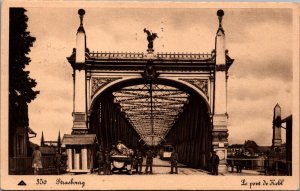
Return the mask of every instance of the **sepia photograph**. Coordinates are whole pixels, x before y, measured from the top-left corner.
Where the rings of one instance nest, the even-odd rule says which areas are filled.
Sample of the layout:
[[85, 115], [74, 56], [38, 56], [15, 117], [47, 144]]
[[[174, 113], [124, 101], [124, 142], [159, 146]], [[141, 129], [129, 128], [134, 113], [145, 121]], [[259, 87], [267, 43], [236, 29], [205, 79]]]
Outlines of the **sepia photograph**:
[[80, 189], [115, 190], [147, 189], [172, 190], [204, 189], [215, 190], [299, 190], [299, 4], [287, 3], [222, 3], [186, 2], [141, 2], [61, 1], [46, 2], [38, 1], [4, 1], [1, 10], [1, 190], [76, 190]]

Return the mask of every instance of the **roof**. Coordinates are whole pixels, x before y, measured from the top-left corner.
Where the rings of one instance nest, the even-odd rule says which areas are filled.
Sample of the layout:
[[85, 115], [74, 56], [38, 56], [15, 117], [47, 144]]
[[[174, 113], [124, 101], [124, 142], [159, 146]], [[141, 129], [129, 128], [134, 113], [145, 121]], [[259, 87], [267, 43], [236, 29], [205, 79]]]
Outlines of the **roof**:
[[28, 128], [28, 132], [29, 134], [33, 134], [36, 135], [36, 131], [35, 133], [30, 127], [26, 127]]
[[62, 144], [67, 145], [89, 145], [95, 143], [97, 140], [97, 138], [95, 134], [65, 134], [62, 141]]
[[258, 148], [259, 152], [266, 152], [270, 150], [271, 150], [271, 146], [259, 146]]
[[230, 145], [227, 147], [232, 148], [241, 148], [245, 145], [243, 144], [232, 144], [234, 145]]
[[52, 154], [52, 155], [56, 154], [56, 147], [52, 146], [42, 146], [38, 149], [41, 151], [42, 155], [49, 154], [47, 155]]
[[285, 118], [280, 121], [284, 122], [291, 121], [292, 119], [292, 115], [290, 115]]

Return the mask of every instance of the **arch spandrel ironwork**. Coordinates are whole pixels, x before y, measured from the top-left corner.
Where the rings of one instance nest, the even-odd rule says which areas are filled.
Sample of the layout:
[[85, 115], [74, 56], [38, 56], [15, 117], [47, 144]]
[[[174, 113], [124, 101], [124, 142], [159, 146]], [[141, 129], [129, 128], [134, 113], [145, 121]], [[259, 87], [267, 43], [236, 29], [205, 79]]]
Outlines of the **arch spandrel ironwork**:
[[[167, 85], [178, 88], [182, 91], [192, 92], [199, 95], [205, 102], [208, 109], [210, 113], [212, 112], [211, 108], [210, 99], [209, 95], [211, 87], [209, 78], [203, 79], [204, 78], [199, 79], [192, 77], [183, 79], [178, 77], [177, 78], [165, 76], [157, 78], [157, 82], [163, 85]], [[90, 82], [91, 90], [90, 104], [88, 107], [88, 111], [92, 108], [94, 103], [98, 96], [99, 96], [104, 92], [110, 89], [117, 89], [124, 86], [139, 83], [148, 82], [141, 78], [136, 75], [132, 77], [126, 76], [119, 75], [121, 76], [112, 76], [100, 77], [98, 76], [91, 78], [96, 80]], [[201, 87], [198, 83], [204, 83]], [[98, 81], [101, 84], [97, 84]]]

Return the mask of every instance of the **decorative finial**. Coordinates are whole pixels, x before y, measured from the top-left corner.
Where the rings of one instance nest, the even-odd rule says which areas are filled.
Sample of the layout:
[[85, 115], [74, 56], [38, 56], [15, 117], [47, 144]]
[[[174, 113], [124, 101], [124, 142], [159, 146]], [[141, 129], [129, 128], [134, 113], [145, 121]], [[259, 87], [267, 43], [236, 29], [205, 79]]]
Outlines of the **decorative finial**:
[[80, 17], [80, 26], [84, 25], [83, 24], [83, 17], [85, 14], [85, 10], [84, 9], [80, 9], [79, 8], [78, 13]]
[[157, 37], [158, 39], [157, 33], [152, 33], [148, 30], [145, 28], [144, 29], [144, 33], [148, 34], [147, 35], [148, 47], [147, 51], [150, 53], [152, 53], [154, 51], [153, 46], [153, 42]]
[[222, 19], [224, 15], [224, 11], [221, 9], [217, 11], [217, 15], [219, 20], [219, 28], [222, 28]]

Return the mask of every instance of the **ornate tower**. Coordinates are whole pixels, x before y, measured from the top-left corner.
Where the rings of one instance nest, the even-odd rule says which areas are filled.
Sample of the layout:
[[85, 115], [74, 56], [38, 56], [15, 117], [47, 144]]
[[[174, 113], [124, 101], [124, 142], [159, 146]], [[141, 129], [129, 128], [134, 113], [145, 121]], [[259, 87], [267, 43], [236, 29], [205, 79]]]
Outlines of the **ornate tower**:
[[61, 141], [60, 130], [59, 132], [57, 142], [57, 147], [60, 148], [61, 148], [62, 142]]
[[[67, 145], [66, 147], [68, 158], [67, 167], [67, 171], [72, 172], [82, 172], [86, 173], [91, 171], [90, 170], [93, 166], [93, 160], [88, 160], [88, 159], [93, 151], [93, 146], [97, 141], [96, 134], [88, 134], [87, 117], [87, 92], [88, 92], [86, 83], [90, 82], [86, 72], [86, 36], [85, 31], [83, 25], [83, 18], [86, 12], [82, 9], [79, 9], [78, 12], [80, 19], [80, 25], [77, 31], [76, 38], [76, 48], [71, 55], [71, 59], [75, 61], [71, 63], [73, 70], [73, 82], [74, 86], [73, 91], [73, 121], [72, 134], [65, 134], [61, 144]], [[60, 133], [58, 139], [58, 144], [60, 144]]]
[[213, 138], [212, 142], [213, 146], [213, 150], [216, 152], [220, 159], [220, 163], [219, 168], [220, 171], [226, 171], [227, 169], [226, 165], [228, 140], [227, 138], [228, 136], [227, 122], [228, 118], [227, 113], [227, 71], [229, 67], [226, 63], [225, 34], [222, 25], [222, 21], [224, 14], [224, 10], [217, 10], [217, 14], [219, 21], [219, 26], [216, 34], [215, 43], [216, 56], [215, 67], [215, 96], [214, 101], [213, 124], [213, 130], [212, 134]]
[[45, 144], [43, 132], [42, 130], [41, 141], [40, 146], [44, 146]]
[[80, 25], [77, 31], [76, 38], [76, 50], [75, 65], [73, 68], [74, 87], [73, 114], [73, 124], [72, 133], [75, 134], [83, 134], [87, 133], [87, 123], [86, 100], [86, 79], [85, 62], [86, 40], [86, 36], [85, 31], [83, 25], [83, 18], [85, 14], [85, 12], [83, 9], [79, 9], [78, 13], [80, 17]]
[[282, 142], [281, 135], [281, 108], [278, 103], [277, 103], [275, 107], [274, 106], [273, 119], [273, 134], [272, 145], [273, 149], [277, 149], [276, 148], [281, 146]]

